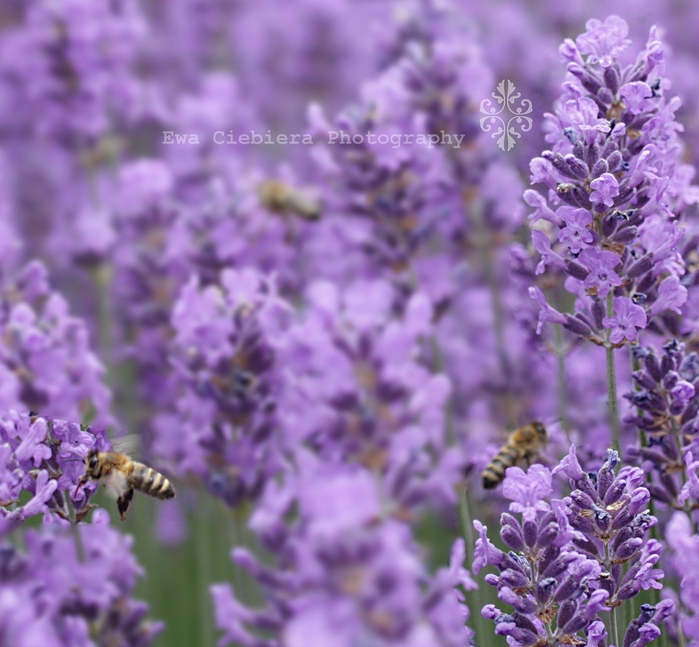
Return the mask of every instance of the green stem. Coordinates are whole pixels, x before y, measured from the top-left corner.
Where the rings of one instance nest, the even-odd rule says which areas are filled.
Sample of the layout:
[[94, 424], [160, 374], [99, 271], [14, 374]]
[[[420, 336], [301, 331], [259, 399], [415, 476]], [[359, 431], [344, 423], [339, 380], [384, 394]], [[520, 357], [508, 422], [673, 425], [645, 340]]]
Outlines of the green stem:
[[[472, 575], [478, 586], [475, 590], [467, 591], [466, 594], [471, 620], [474, 623], [475, 639], [475, 645], [486, 645], [489, 641], [485, 629], [481, 612], [482, 607], [481, 588], [484, 584], [484, 580], [482, 576]], [[460, 514], [464, 536], [466, 543], [466, 564], [472, 564], [473, 560], [473, 552], [475, 548], [475, 538], [468, 499], [468, 489], [465, 487], [462, 494], [460, 505]]]
[[[681, 624], [681, 620], [678, 620], [677, 627], [678, 631], [679, 647], [686, 647], [686, 639]], [[667, 632], [664, 632], [663, 635], [667, 641]]]
[[614, 643], [617, 647], [621, 645], [619, 637], [619, 630], [617, 618], [617, 607], [615, 607], [610, 610], [610, 622], [612, 635], [614, 639]]
[[196, 493], [200, 497], [199, 514], [193, 523], [196, 529], [196, 554], [199, 595], [199, 614], [200, 644], [207, 647], [215, 644], [213, 625], [211, 618], [211, 604], [209, 592], [209, 586], [211, 582], [211, 557], [210, 530], [211, 512], [209, 496], [201, 492]]
[[491, 294], [491, 305], [497, 352], [502, 374], [505, 377], [510, 374], [509, 363], [505, 342], [504, 319], [501, 292], [493, 256], [494, 247], [490, 241], [481, 203], [478, 199], [467, 200], [467, 206], [473, 215], [473, 219], [477, 243], [480, 249], [486, 281]]
[[93, 280], [96, 286], [97, 296], [99, 345], [107, 373], [107, 378], [110, 384], [113, 382], [115, 376], [113, 374], [113, 342], [114, 338], [113, 325], [113, 319], [111, 311], [110, 291], [112, 278], [109, 266], [104, 263], [100, 263], [93, 268], [91, 272]]
[[565, 352], [561, 325], [554, 325], [556, 342], [557, 376], [557, 410], [560, 423], [566, 435], [568, 443], [572, 444], [570, 436], [570, 430], [567, 418], [567, 403], [568, 399], [566, 382], [564, 357]]
[[[607, 329], [607, 337], [604, 345], [606, 352], [606, 367], [608, 394], [608, 401], [613, 449], [621, 455], [620, 443], [621, 429], [618, 409], [617, 384], [614, 350], [610, 340], [611, 330]], [[607, 316], [611, 317], [613, 313], [612, 295], [611, 290], [607, 297]]]

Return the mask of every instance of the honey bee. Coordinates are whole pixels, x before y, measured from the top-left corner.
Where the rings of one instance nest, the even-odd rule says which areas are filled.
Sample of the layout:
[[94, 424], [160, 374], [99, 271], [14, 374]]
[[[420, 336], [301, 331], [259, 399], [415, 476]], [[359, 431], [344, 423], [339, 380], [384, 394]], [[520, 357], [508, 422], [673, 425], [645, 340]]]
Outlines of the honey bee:
[[282, 214], [290, 213], [311, 221], [318, 220], [321, 215], [321, 206], [319, 200], [311, 195], [293, 187], [279, 179], [270, 179], [264, 181], [258, 186], [258, 193], [262, 206], [271, 211]]
[[134, 490], [138, 490], [150, 496], [163, 500], [175, 497], [175, 490], [170, 481], [160, 473], [142, 463], [131, 460], [127, 455], [116, 452], [101, 452], [96, 449], [91, 449], [85, 460], [85, 472], [81, 478], [76, 489], [76, 496], [81, 486], [90, 480], [101, 481], [111, 496], [117, 498], [117, 507], [121, 520], [125, 521], [125, 514], [133, 498]]
[[548, 436], [545, 426], [539, 422], [534, 422], [517, 429], [513, 432], [507, 442], [499, 451], [484, 470], [482, 477], [483, 487], [487, 489], [492, 489], [498, 486], [505, 478], [505, 472], [508, 467], [519, 465], [528, 466], [537, 460], [547, 444]]

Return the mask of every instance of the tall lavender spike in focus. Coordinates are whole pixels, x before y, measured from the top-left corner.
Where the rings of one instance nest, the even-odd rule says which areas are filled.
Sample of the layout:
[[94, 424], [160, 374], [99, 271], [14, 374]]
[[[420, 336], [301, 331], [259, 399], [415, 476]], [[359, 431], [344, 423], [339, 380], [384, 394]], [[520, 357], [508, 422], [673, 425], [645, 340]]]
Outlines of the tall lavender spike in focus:
[[658, 523], [646, 508], [650, 501], [650, 491], [644, 486], [645, 476], [641, 468], [625, 466], [615, 473], [620, 461], [616, 451], [608, 450], [606, 460], [598, 471], [590, 474], [583, 472], [576, 455], [575, 447], [571, 446], [570, 452], [552, 472], [565, 472], [574, 491], [565, 500], [568, 523], [575, 532], [571, 540], [574, 549], [599, 564], [598, 586], [608, 594], [606, 605], [613, 609], [644, 590], [662, 588], [663, 571], [656, 567], [663, 549], [660, 542], [647, 536], [650, 528]]
[[[683, 129], [673, 116], [681, 104], [677, 97], [668, 98], [669, 81], [664, 77], [664, 55], [657, 28], [652, 27], [646, 47], [634, 62], [624, 67], [619, 60], [628, 45], [626, 22], [614, 15], [604, 22], [589, 20], [586, 32], [574, 41], [567, 39], [559, 50], [567, 64], [568, 76], [555, 115], [548, 114], [548, 140], [553, 147], [531, 162], [531, 184], [545, 184], [549, 197], [527, 189], [523, 199], [537, 210], [531, 217], [533, 246], [542, 258], [536, 274], [551, 274], [577, 297], [573, 314], [564, 314], [542, 305], [540, 322], [552, 321], [597, 344], [619, 346], [635, 341], [639, 329], [667, 330], [666, 314], [678, 311], [687, 299], [687, 289], [680, 281], [685, 265], [679, 248], [685, 234], [680, 221], [688, 205], [697, 201], [696, 190], [687, 184], [687, 166], [680, 163], [683, 148], [677, 133]], [[530, 294], [542, 304], [546, 301], [539, 287], [531, 287]]]
[[603, 635], [604, 629], [599, 619], [600, 612], [605, 611], [609, 592], [599, 587], [601, 568], [598, 562], [575, 547], [574, 539], [578, 533], [569, 524], [565, 502], [551, 497], [552, 472], [540, 465], [533, 465], [526, 474], [518, 467], [508, 468], [502, 493], [512, 501], [509, 509], [520, 517], [503, 512], [500, 522], [500, 538], [510, 551], [506, 553], [495, 547], [487, 537], [486, 528], [475, 519], [474, 526], [479, 535], [476, 545], [473, 567], [476, 574], [487, 565], [497, 566], [500, 575], [487, 574], [486, 582], [498, 588], [498, 597], [513, 609], [507, 612], [492, 604], [484, 606], [481, 615], [496, 622], [495, 634], [507, 636], [509, 644], [523, 646], [554, 644], [575, 644], [579, 641]]
[[633, 347], [633, 355], [639, 366], [633, 375], [636, 390], [625, 395], [636, 411], [625, 419], [625, 423], [639, 430], [645, 437], [646, 443], [627, 449], [629, 458], [639, 461], [651, 476], [648, 487], [654, 499], [675, 508], [681, 508], [689, 494], [696, 499], [699, 492], [691, 486], [691, 455], [699, 456], [697, 437], [699, 421], [699, 398], [696, 393], [699, 379], [699, 361], [695, 352], [687, 353], [685, 344], [673, 339], [664, 345], [660, 354], [654, 347], [638, 346]]

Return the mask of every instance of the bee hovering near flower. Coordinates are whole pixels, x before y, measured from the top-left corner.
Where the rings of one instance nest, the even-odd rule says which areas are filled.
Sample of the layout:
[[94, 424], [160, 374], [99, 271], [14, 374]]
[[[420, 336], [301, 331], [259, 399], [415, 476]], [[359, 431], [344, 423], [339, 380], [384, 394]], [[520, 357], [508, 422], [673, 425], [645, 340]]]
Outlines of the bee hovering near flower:
[[548, 435], [545, 426], [539, 422], [534, 422], [517, 429], [512, 433], [507, 443], [502, 447], [483, 472], [482, 479], [484, 489], [492, 489], [496, 487], [504, 480], [506, 469], [513, 466], [520, 465], [528, 466], [537, 461], [548, 442]]
[[125, 454], [117, 452], [101, 452], [96, 449], [91, 449], [85, 460], [85, 473], [81, 478], [76, 489], [76, 496], [80, 487], [90, 480], [101, 481], [109, 493], [117, 499], [117, 505], [121, 520], [125, 521], [125, 514], [133, 497], [134, 490], [138, 490], [150, 496], [160, 499], [170, 499], [175, 497], [175, 490], [170, 481], [160, 473], [142, 463], [134, 461]]
[[261, 183], [258, 188], [258, 193], [262, 206], [271, 211], [282, 214], [290, 213], [311, 221], [318, 220], [321, 215], [321, 206], [320, 201], [309, 193], [293, 187], [283, 181], [275, 179], [270, 179]]

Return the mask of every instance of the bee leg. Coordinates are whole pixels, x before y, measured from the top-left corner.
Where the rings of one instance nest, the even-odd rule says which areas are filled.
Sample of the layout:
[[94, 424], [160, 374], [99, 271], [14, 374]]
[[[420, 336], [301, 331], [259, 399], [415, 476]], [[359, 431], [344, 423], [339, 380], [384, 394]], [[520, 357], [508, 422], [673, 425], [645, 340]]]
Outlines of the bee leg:
[[122, 496], [117, 499], [117, 505], [120, 516], [121, 521], [125, 521], [125, 514], [128, 508], [133, 497], [134, 492], [133, 488], [129, 488]]

